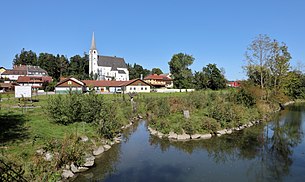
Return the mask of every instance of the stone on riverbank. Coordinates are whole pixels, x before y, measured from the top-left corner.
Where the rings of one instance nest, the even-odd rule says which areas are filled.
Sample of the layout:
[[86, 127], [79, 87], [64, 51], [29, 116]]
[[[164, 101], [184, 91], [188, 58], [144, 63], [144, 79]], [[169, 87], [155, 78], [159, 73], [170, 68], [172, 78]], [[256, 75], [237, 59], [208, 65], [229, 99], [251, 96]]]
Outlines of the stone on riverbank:
[[103, 146], [105, 151], [109, 150], [111, 147], [111, 146], [106, 144], [106, 145]]
[[91, 156], [86, 157], [85, 160], [84, 166], [86, 167], [90, 167], [94, 165], [94, 163], [95, 157], [91, 155]]
[[160, 132], [157, 131], [156, 135], [161, 139], [163, 138], [164, 134]]
[[93, 151], [93, 155], [96, 156], [101, 154], [105, 151], [103, 146], [99, 146], [96, 150]]
[[199, 138], [204, 139], [208, 139], [212, 138], [212, 134], [203, 134], [199, 136], [201, 137]]
[[61, 174], [62, 178], [66, 179], [69, 178], [73, 177], [74, 175], [74, 173], [72, 171], [68, 170], [63, 170], [63, 173]]
[[178, 137], [178, 135], [177, 134], [173, 132], [169, 132], [168, 138], [171, 139], [172, 139], [176, 140]]
[[190, 135], [183, 133], [185, 134], [179, 135], [177, 136], [177, 140], [190, 140]]
[[192, 136], [191, 134], [191, 139], [200, 139], [201, 137], [201, 135], [199, 134], [193, 134]]
[[84, 167], [78, 167], [73, 164], [75, 163], [73, 163], [69, 166], [71, 167], [71, 171], [74, 173], [78, 173], [83, 172], [88, 170], [90, 168]]

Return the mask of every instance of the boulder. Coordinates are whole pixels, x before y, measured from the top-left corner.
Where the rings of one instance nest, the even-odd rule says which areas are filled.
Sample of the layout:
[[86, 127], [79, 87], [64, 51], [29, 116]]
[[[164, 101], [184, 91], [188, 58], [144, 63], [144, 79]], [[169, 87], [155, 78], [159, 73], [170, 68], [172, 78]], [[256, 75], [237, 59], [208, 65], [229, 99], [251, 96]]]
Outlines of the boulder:
[[68, 170], [63, 170], [63, 173], [61, 174], [62, 178], [66, 179], [69, 178], [73, 177], [74, 175], [72, 171]]
[[89, 141], [89, 138], [86, 136], [81, 136], [80, 139], [80, 141], [85, 142]]
[[151, 128], [150, 129], [150, 133], [153, 135], [157, 135], [158, 132], [155, 130]]
[[83, 166], [88, 167], [90, 167], [94, 165], [94, 163], [95, 157], [93, 156], [89, 156], [85, 158], [85, 162]]
[[83, 172], [89, 169], [90, 168], [84, 167], [78, 167], [73, 164], [75, 163], [72, 163], [71, 166], [71, 171], [74, 173], [78, 173]]
[[169, 132], [168, 138], [171, 139], [172, 139], [176, 140], [178, 137], [178, 135], [177, 134], [173, 132]]
[[222, 129], [224, 130], [220, 130], [216, 132], [217, 134], [218, 136], [218, 134], [222, 135], [226, 134], [226, 129]]
[[89, 168], [87, 167], [78, 167], [78, 171], [81, 172], [87, 171]]
[[51, 152], [46, 152], [44, 159], [47, 161], [51, 161], [53, 157], [53, 153], [52, 155]]
[[200, 139], [201, 137], [201, 135], [199, 134], [193, 134], [192, 136], [191, 134], [191, 139]]
[[74, 165], [74, 164], [73, 162], [70, 166], [71, 171], [74, 173], [75, 173], [79, 172], [78, 167]]
[[183, 110], [183, 112], [184, 118], [189, 119], [190, 118], [190, 114], [189, 110]]
[[227, 129], [226, 133], [229, 134], [231, 134], [233, 132], [232, 129]]
[[156, 133], [156, 134], [161, 140], [164, 135], [163, 133], [159, 132]]
[[105, 151], [103, 146], [99, 146], [96, 150], [93, 151], [93, 155], [96, 156], [101, 154]]
[[106, 145], [103, 146], [105, 151], [109, 150], [111, 147], [111, 146], [106, 144]]
[[179, 135], [177, 136], [177, 140], [189, 140], [190, 139], [190, 135], [183, 133], [185, 134]]
[[199, 137], [202, 139], [208, 139], [212, 138], [212, 134], [203, 134]]

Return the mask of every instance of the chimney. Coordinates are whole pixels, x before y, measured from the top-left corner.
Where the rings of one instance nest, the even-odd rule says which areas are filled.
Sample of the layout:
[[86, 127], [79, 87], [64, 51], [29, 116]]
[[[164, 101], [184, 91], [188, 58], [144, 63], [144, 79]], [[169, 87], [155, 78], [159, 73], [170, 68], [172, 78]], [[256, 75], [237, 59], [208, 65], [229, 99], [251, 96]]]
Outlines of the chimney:
[[140, 77], [141, 80], [143, 80], [143, 74], [141, 74]]

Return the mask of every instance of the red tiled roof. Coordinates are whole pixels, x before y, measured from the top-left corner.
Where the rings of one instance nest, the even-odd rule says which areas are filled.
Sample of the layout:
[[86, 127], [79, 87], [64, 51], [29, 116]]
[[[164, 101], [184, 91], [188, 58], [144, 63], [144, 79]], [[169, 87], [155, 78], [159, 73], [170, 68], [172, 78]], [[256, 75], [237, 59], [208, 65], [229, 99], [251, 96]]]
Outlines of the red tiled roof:
[[150, 75], [144, 78], [144, 80], [160, 80], [169, 81], [173, 79], [166, 77], [168, 76], [161, 75], [153, 74], [151, 75]]
[[31, 76], [19, 76], [17, 82], [18, 83], [39, 83], [46, 82], [50, 82], [52, 81], [52, 77], [48, 76], [43, 77]]
[[16, 85], [19, 85], [15, 83], [0, 83], [0, 87], [3, 88], [11, 88]]

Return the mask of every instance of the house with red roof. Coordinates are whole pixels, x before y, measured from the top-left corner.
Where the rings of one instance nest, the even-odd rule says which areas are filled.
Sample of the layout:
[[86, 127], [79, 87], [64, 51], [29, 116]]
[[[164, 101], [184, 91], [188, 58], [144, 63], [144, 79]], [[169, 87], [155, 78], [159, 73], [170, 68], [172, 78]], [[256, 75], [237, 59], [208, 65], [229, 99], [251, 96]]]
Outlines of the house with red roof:
[[19, 76], [17, 80], [17, 83], [21, 86], [32, 86], [32, 89], [41, 89], [43, 85], [44, 82], [50, 82], [52, 81], [52, 77], [48, 76]]
[[144, 81], [150, 84], [155, 88], [173, 88], [173, 80], [170, 76], [169, 74], [164, 74], [156, 75], [158, 74], [153, 74], [151, 75], [150, 75], [144, 78]]
[[82, 93], [86, 91], [86, 87], [85, 83], [75, 78], [63, 78], [65, 79], [61, 79], [60, 82], [57, 83], [55, 87], [55, 93], [58, 94], [66, 94], [70, 92], [70, 91], [73, 92]]

